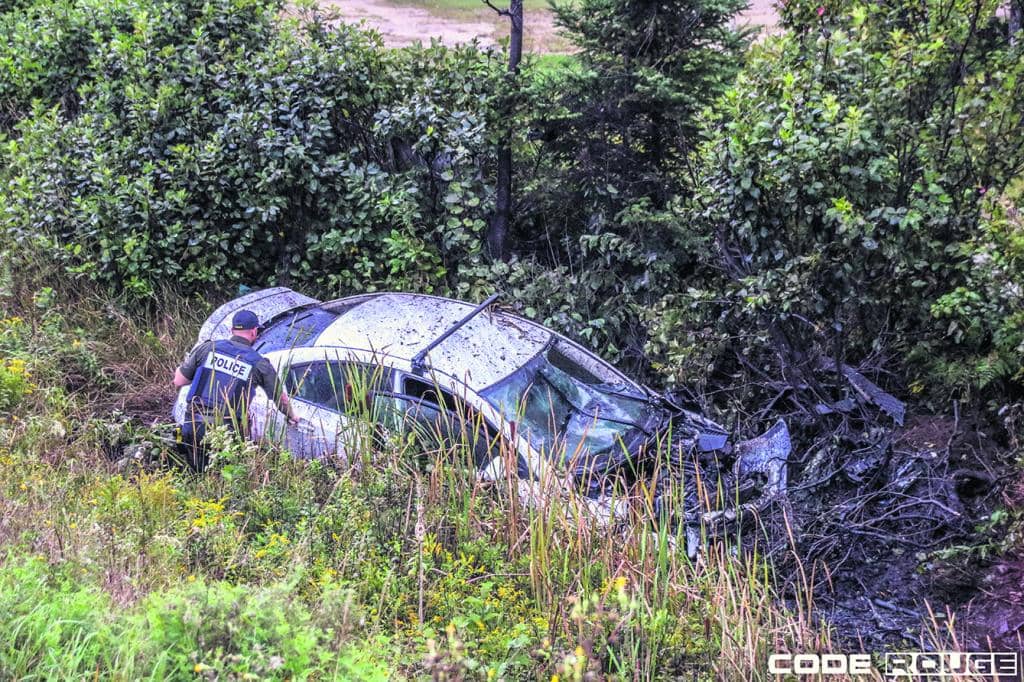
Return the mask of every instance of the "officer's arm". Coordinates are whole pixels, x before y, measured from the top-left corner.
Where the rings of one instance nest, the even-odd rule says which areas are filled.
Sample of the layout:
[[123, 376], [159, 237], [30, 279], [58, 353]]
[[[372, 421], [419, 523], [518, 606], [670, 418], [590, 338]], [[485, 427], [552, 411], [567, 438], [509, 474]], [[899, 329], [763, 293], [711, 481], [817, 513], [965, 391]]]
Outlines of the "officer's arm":
[[292, 407], [289, 397], [286, 392], [282, 389], [278, 402], [278, 405], [280, 409], [287, 417], [291, 423], [295, 424], [299, 421], [299, 417], [295, 413]]
[[182, 364], [175, 371], [172, 381], [173, 386], [177, 388], [190, 384], [200, 363], [208, 353], [209, 349], [209, 343], [203, 343], [187, 354]]
[[293, 423], [297, 422], [298, 418], [293, 409], [288, 395], [284, 388], [283, 384], [278, 379], [277, 373], [270, 362], [264, 358], [257, 366], [262, 378], [262, 385], [266, 393], [275, 403], [281, 412], [286, 415], [289, 421]]

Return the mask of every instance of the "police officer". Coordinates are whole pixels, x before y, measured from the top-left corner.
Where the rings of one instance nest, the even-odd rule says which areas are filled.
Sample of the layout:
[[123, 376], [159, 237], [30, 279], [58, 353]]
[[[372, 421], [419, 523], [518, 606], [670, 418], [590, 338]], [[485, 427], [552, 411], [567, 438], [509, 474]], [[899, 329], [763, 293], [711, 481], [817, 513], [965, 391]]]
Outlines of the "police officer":
[[299, 423], [287, 394], [278, 384], [277, 373], [269, 361], [251, 347], [260, 332], [258, 317], [250, 310], [239, 310], [232, 318], [232, 336], [229, 340], [207, 341], [196, 347], [175, 371], [173, 382], [174, 387], [190, 386], [186, 403], [186, 418], [182, 428], [182, 444], [190, 450], [190, 465], [200, 473], [207, 464], [203, 443], [208, 425], [222, 423], [236, 432], [246, 435], [248, 408], [256, 387], [261, 387], [293, 424]]

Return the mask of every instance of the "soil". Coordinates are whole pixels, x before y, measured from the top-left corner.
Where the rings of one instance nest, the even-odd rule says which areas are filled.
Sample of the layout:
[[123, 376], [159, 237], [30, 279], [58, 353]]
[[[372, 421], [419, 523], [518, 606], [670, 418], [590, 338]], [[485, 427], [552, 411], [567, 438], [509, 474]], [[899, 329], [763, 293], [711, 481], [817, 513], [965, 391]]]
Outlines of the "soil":
[[1024, 555], [1000, 560], [981, 579], [976, 595], [960, 612], [960, 618], [967, 623], [966, 640], [969, 648], [976, 650], [1015, 651], [1024, 652]]
[[[1020, 548], [1015, 554], [998, 559], [982, 576], [975, 594], [962, 610], [961, 617], [967, 625], [967, 641], [972, 648], [1024, 652], [1024, 548]], [[1016, 481], [1007, 486], [1004, 497], [1006, 508], [1019, 511], [1024, 509], [1024, 477], [1018, 474]]]
[[[926, 649], [954, 644], [961, 650], [1024, 651], [1024, 556], [1014, 555], [994, 558], [995, 551], [983, 549], [1000, 543], [998, 532], [982, 537], [977, 532], [996, 508], [1024, 509], [1024, 482], [1014, 470], [1012, 453], [990, 436], [990, 429], [978, 422], [942, 416], [914, 417], [892, 434], [883, 459], [873, 459], [874, 472], [854, 483], [840, 475], [805, 497], [790, 496], [796, 518], [803, 517], [804, 531], [797, 541], [805, 565], [828, 566], [827, 579], [820, 579], [814, 595], [817, 615], [835, 627], [842, 650], [872, 652]], [[894, 486], [895, 472], [907, 471], [910, 462], [913, 482]], [[840, 454], [847, 464], [868, 455]]]
[[747, 10], [744, 11], [739, 14], [737, 23], [741, 25], [761, 26], [766, 27], [769, 31], [777, 25], [778, 21], [778, 13], [777, 8], [779, 4], [778, 0], [752, 0]]
[[427, 42], [435, 36], [447, 45], [466, 43], [476, 39], [484, 46], [496, 44], [492, 36], [496, 24], [484, 21], [473, 21], [444, 18], [421, 8], [397, 5], [386, 0], [324, 0], [323, 6], [338, 9], [342, 20], [347, 23], [365, 22], [366, 26], [380, 32], [386, 47], [399, 47], [411, 45], [418, 42]]
[[162, 423], [168, 420], [171, 410], [169, 406], [174, 404], [177, 392], [168, 385], [158, 388], [152, 386], [137, 392], [123, 394], [117, 397], [120, 403], [114, 407], [119, 411], [137, 420], [142, 424], [147, 426]]
[[[435, 37], [448, 46], [476, 41], [483, 47], [494, 46], [507, 32], [506, 19], [499, 17], [482, 2], [480, 12], [462, 12], [452, 16], [443, 16], [412, 4], [399, 4], [391, 0], [323, 0], [322, 6], [338, 10], [341, 21], [348, 23], [365, 22], [366, 26], [379, 32], [387, 47], [404, 47], [420, 42], [426, 43]], [[525, 47], [529, 53], [566, 53], [574, 51], [571, 44], [559, 34], [549, 10], [526, 10]], [[776, 0], [753, 0], [749, 8], [738, 16], [737, 24], [772, 27], [777, 23]]]

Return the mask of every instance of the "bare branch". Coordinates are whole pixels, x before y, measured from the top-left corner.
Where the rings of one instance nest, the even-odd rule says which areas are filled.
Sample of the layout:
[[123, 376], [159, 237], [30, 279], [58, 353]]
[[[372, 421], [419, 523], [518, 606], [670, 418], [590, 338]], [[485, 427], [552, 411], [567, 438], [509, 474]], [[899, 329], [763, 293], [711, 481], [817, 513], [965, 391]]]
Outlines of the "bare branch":
[[482, 0], [485, 4], [501, 16], [511, 16], [511, 12], [507, 9], [503, 9], [499, 8], [492, 3], [491, 0]]

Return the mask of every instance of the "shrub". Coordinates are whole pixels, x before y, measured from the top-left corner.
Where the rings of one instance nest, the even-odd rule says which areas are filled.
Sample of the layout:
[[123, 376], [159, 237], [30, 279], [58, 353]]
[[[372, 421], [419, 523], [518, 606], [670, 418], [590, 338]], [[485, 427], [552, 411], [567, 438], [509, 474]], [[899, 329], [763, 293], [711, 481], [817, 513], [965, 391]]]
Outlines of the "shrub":
[[238, 29], [269, 18], [261, 2], [219, 0], [213, 3], [196, 0], [181, 2], [125, 0], [42, 0], [0, 6], [0, 34], [6, 38], [0, 42], [0, 133], [11, 130], [14, 123], [31, 113], [35, 102], [47, 108], [57, 106], [64, 116], [73, 117], [79, 113], [84, 94], [81, 90], [98, 79], [117, 75], [103, 68], [108, 49], [120, 47], [132, 33], [142, 33], [149, 49], [157, 52], [184, 41], [198, 28], [204, 29], [213, 43], [254, 33], [240, 33]]
[[1020, 397], [1024, 384], [1024, 245], [1024, 223], [1012, 199], [1008, 195], [996, 198], [990, 203], [978, 234], [962, 245], [958, 255], [970, 263], [963, 285], [938, 298], [931, 307], [931, 313], [938, 320], [947, 324], [945, 338], [951, 349], [950, 353], [935, 358], [920, 352], [921, 364], [944, 383], [966, 395], [972, 390], [991, 394], [998, 399], [998, 408]]
[[166, 593], [152, 595], [145, 604], [139, 636], [142, 643], [139, 667], [148, 675], [163, 677], [208, 672], [220, 676], [249, 674], [272, 679], [306, 679], [323, 670], [328, 661], [328, 655], [318, 648], [326, 633], [310, 624], [311, 615], [301, 603], [292, 599], [287, 587], [252, 588], [224, 583], [209, 584], [197, 581]]
[[[332, 29], [314, 18], [305, 23], [277, 21], [276, 5], [244, 0], [226, 0], [197, 7], [126, 8], [127, 22], [113, 22], [90, 59], [76, 91], [82, 105], [73, 114], [37, 104], [6, 145], [2, 213], [7, 234], [60, 261], [69, 271], [137, 300], [151, 300], [163, 284], [185, 290], [228, 289], [237, 284], [297, 281], [332, 291], [383, 287], [454, 290], [456, 282], [484, 278], [480, 243], [486, 193], [487, 107], [498, 64], [472, 47], [453, 50], [437, 47], [387, 53], [376, 37], [343, 25]], [[181, 31], [182, 10], [188, 15], [191, 30]], [[72, 14], [88, 11], [72, 3], [65, 9]]]
[[659, 328], [650, 346], [680, 382], [716, 369], [724, 374], [748, 372], [758, 379], [783, 376], [793, 385], [815, 385], [806, 372], [827, 359], [857, 363], [868, 354], [904, 353], [923, 342], [933, 355], [950, 351], [930, 311], [939, 298], [965, 284], [972, 265], [961, 251], [976, 235], [982, 220], [985, 192], [999, 193], [1024, 164], [1024, 147], [1007, 142], [1024, 136], [1024, 63], [995, 7], [956, 0], [929, 0], [924, 22], [924, 6], [901, 4], [884, 7], [857, 2], [829, 3], [809, 26], [768, 40], [754, 51], [749, 64], [706, 125], [710, 140], [702, 151], [698, 195], [680, 229], [698, 245], [699, 263], [686, 288], [663, 299], [650, 316]]
[[25, 361], [19, 358], [8, 359], [0, 358], [0, 414], [12, 412], [21, 402], [24, 397], [32, 390], [32, 384], [30, 383]]

